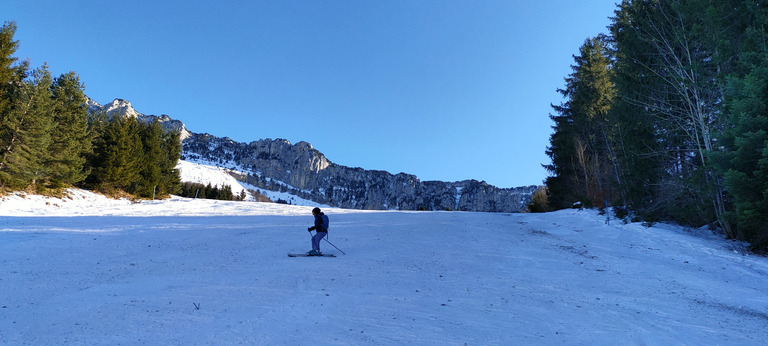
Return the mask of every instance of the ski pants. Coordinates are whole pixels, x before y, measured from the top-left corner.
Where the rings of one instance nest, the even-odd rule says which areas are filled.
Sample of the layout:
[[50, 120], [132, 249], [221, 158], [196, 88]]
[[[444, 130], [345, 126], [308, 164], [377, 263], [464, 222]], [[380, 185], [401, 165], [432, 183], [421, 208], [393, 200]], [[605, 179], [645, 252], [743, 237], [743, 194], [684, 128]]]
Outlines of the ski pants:
[[316, 232], [316, 233], [312, 238], [312, 249], [318, 251], [319, 253], [320, 249], [320, 243], [321, 239], [327, 235], [327, 232]]

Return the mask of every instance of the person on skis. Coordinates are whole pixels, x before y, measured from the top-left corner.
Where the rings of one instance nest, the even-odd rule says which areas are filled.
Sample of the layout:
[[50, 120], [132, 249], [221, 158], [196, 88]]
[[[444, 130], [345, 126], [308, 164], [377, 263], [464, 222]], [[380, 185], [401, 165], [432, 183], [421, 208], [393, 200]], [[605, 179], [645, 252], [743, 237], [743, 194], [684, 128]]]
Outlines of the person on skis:
[[320, 210], [322, 209], [316, 207], [312, 211], [314, 218], [314, 226], [307, 228], [311, 235], [312, 230], [316, 230], [316, 234], [312, 238], [312, 250], [307, 253], [307, 255], [312, 256], [322, 256], [319, 244], [322, 239], [327, 235], [329, 222], [328, 217]]

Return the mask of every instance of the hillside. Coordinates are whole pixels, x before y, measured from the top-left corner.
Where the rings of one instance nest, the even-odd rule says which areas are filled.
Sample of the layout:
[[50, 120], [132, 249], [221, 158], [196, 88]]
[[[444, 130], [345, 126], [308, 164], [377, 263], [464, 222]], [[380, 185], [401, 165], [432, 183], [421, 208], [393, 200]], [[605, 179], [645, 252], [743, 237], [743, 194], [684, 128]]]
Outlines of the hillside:
[[0, 237], [0, 341], [11, 344], [305, 344], [445, 344], [452, 345], [567, 344], [628, 344], [761, 345], [768, 336], [768, 260], [745, 253], [740, 243], [728, 242], [707, 232], [665, 225], [647, 228], [637, 224], [624, 225], [590, 210], [535, 214], [366, 211], [326, 208], [331, 219], [330, 240], [347, 254], [343, 255], [324, 242], [321, 250], [338, 254], [336, 258], [288, 258], [285, 253], [309, 250], [310, 207], [263, 203], [229, 202], [175, 198], [164, 201], [109, 200], [78, 189], [62, 200], [12, 194], [0, 200]]
[[247, 202], [252, 202], [257, 200], [253, 193], [261, 194], [274, 202], [282, 202], [293, 205], [312, 206], [326, 207], [326, 205], [307, 200], [290, 193], [287, 188], [284, 191], [261, 188], [236, 179], [235, 176], [241, 176], [245, 174], [235, 166], [223, 167], [215, 165], [184, 160], [180, 160], [176, 168], [179, 169], [182, 182], [196, 183], [220, 187], [230, 186], [234, 194], [239, 195], [244, 192], [247, 197], [243, 200]]

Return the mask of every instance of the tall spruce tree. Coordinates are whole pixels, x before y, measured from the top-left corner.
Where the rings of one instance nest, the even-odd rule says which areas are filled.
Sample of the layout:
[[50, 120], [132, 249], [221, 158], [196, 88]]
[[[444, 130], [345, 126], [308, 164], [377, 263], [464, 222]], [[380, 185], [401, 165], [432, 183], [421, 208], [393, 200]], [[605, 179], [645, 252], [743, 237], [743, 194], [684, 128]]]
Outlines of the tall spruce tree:
[[[11, 173], [7, 172], [8, 158], [18, 136], [16, 114], [11, 112], [13, 104], [22, 95], [23, 85], [23, 80], [26, 79], [28, 72], [28, 62], [18, 63], [18, 59], [13, 55], [18, 48], [18, 41], [14, 40], [16, 28], [15, 22], [6, 22], [0, 29], [0, 161], [0, 183], [0, 187], [5, 186], [10, 183], [13, 177]], [[1, 173], [5, 167], [6, 173]]]
[[83, 180], [88, 174], [84, 171], [86, 156], [91, 151], [91, 140], [88, 136], [87, 129], [87, 109], [85, 103], [84, 87], [79, 81], [79, 77], [72, 71], [55, 79], [52, 86], [52, 95], [54, 103], [53, 119], [56, 124], [52, 133], [52, 141], [49, 151], [51, 156], [48, 165], [52, 168], [51, 179], [57, 185], [74, 185]]
[[717, 25], [718, 50], [725, 55], [720, 59], [731, 65], [725, 70], [729, 72], [725, 89], [725, 110], [729, 122], [719, 144], [726, 150], [714, 153], [720, 169], [724, 174], [727, 189], [733, 201], [733, 206], [729, 213], [729, 220], [736, 225], [736, 238], [751, 242], [756, 249], [768, 251], [768, 38], [768, 3], [739, 0], [726, 0], [712, 5], [711, 12], [716, 14], [711, 21]]
[[660, 190], [658, 186], [664, 171], [662, 156], [664, 149], [657, 139], [656, 128], [656, 119], [648, 109], [635, 100], [640, 99], [646, 91], [643, 85], [645, 79], [649, 78], [649, 73], [645, 68], [648, 64], [638, 52], [650, 51], [649, 44], [638, 38], [636, 19], [648, 4], [642, 1], [623, 1], [610, 27], [614, 50], [614, 80], [617, 90], [617, 96], [611, 112], [611, 118], [617, 131], [616, 151], [620, 169], [621, 181], [620, 187], [624, 198], [624, 206], [645, 218], [653, 220], [661, 218], [656, 211], [661, 208], [658, 204]]
[[160, 188], [158, 192], [161, 196], [165, 196], [169, 194], [177, 194], [181, 192], [181, 179], [179, 170], [176, 168], [181, 155], [181, 140], [179, 131], [172, 131], [168, 132], [164, 132], [161, 141], [161, 151], [163, 155], [159, 165], [161, 172]]
[[153, 197], [158, 186], [161, 185], [162, 173], [161, 165], [165, 157], [162, 152], [161, 143], [163, 133], [163, 129], [157, 120], [149, 124], [139, 124], [142, 147], [142, 158], [140, 162], [139, 178], [133, 189], [133, 193], [141, 197]]
[[547, 153], [553, 161], [551, 165], [545, 166], [552, 174], [546, 181], [550, 196], [549, 201], [553, 208], [565, 208], [578, 201], [588, 206], [604, 206], [617, 197], [614, 191], [617, 177], [614, 167], [615, 158], [611, 150], [612, 127], [608, 122], [608, 115], [612, 105], [615, 91], [611, 76], [611, 59], [607, 38], [601, 35], [587, 40], [580, 49], [580, 54], [574, 57], [575, 63], [572, 67], [573, 71], [566, 79], [566, 88], [558, 90], [567, 100], [560, 105], [552, 107], [559, 115], [550, 116], [555, 123], [554, 130]]
[[13, 97], [10, 107], [3, 119], [2, 130], [4, 141], [3, 146], [0, 150], [0, 186], [12, 188], [24, 188], [31, 185], [38, 185], [43, 186], [50, 172], [50, 167], [45, 164], [50, 157], [49, 148], [51, 141], [51, 131], [55, 125], [52, 118], [53, 104], [50, 91], [52, 80], [46, 64], [32, 73], [32, 79], [23, 81]]

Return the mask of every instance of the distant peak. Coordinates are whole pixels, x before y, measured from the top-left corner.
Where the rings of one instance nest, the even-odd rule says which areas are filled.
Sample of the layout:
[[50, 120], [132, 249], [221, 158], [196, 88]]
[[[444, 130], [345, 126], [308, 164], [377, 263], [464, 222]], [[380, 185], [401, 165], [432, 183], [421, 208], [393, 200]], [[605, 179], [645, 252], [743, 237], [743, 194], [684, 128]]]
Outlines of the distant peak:
[[141, 114], [134, 109], [129, 101], [123, 99], [116, 98], [112, 102], [108, 104], [103, 107], [106, 112], [110, 114], [114, 113], [118, 113], [128, 117], [136, 118], [137, 116]]

